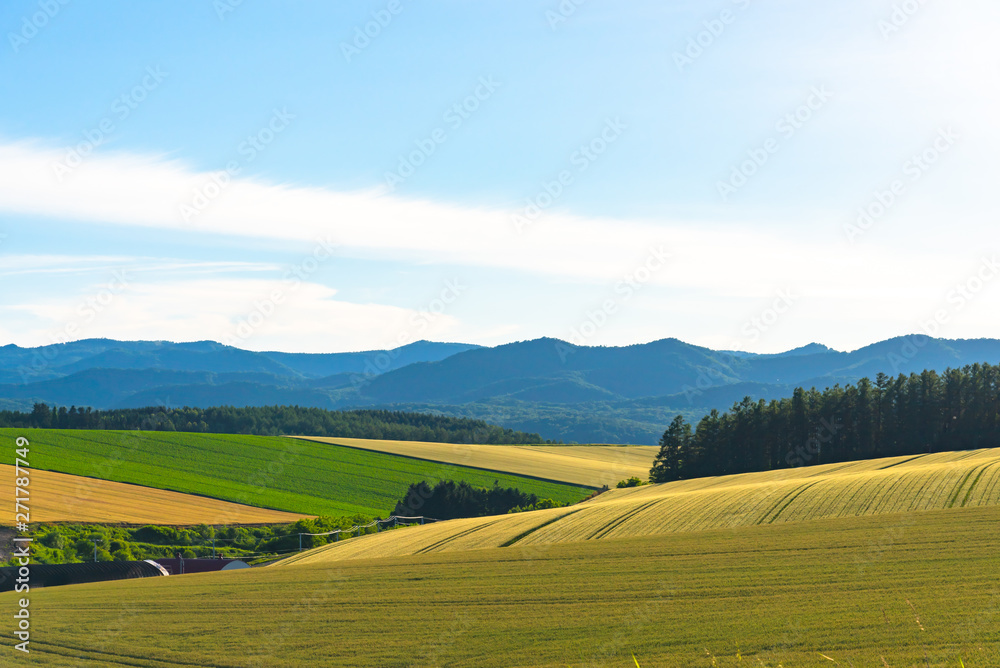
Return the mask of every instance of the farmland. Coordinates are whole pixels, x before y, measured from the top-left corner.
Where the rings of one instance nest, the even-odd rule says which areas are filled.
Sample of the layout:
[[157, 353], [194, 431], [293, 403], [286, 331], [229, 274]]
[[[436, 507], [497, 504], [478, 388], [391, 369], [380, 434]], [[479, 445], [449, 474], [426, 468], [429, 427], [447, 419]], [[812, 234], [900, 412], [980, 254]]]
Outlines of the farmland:
[[[240, 505], [201, 496], [40, 470], [33, 470], [30, 475], [30, 508], [32, 522], [67, 522], [153, 524], [216, 524], [221, 518], [238, 517], [242, 523], [268, 523], [293, 522], [303, 515]], [[0, 494], [7, 498], [14, 498], [14, 466], [0, 465]]]
[[962, 452], [900, 457], [704, 479], [612, 490], [580, 505], [505, 516], [454, 520], [409, 530], [405, 536], [382, 534], [325, 546], [284, 563], [308, 563], [511, 546], [530, 548], [558, 543], [755, 526], [832, 518], [904, 513], [927, 510], [1000, 505], [1000, 448]]
[[[302, 440], [273, 437], [165, 432], [0, 429], [0, 439], [26, 435], [31, 441], [31, 464], [33, 468], [212, 497], [240, 504], [311, 515], [386, 515], [411, 483], [421, 480], [451, 479], [485, 487], [494, 482], [561, 502], [578, 501], [591, 491], [583, 487], [499, 473]], [[225, 519], [227, 523], [249, 522], [240, 512]]]
[[604, 445], [574, 446], [522, 446], [466, 445], [404, 441], [315, 437], [301, 437], [314, 441], [483, 469], [531, 476], [591, 487], [614, 486], [618, 481], [635, 476], [643, 480], [647, 478], [658, 448], [653, 446], [608, 446]]
[[[1000, 507], [968, 507], [551, 545], [539, 550], [491, 549], [145, 580], [82, 585], [32, 591], [32, 623], [42, 630], [32, 640], [31, 665], [65, 666], [82, 657], [108, 665], [161, 666], [461, 666], [632, 667], [632, 652], [643, 668], [878, 666], [951, 668], [1000, 666], [1000, 592], [994, 582], [1000, 563], [995, 547], [1000, 537]], [[0, 595], [0, 609], [13, 609], [15, 594]]]
[[[99, 583], [32, 591], [32, 625], [32, 665], [70, 666], [82, 659], [107, 665], [323, 666], [631, 666], [633, 652], [641, 666], [791, 668], [835, 665], [946, 668], [1000, 665], [1000, 589], [992, 584], [1000, 565], [1000, 448], [890, 458], [709, 478], [612, 490], [577, 506], [409, 527], [345, 540], [298, 554], [271, 567], [239, 572]], [[401, 467], [462, 468], [352, 447], [292, 439], [94, 432], [31, 432], [33, 466], [46, 465], [49, 457], [96, 462], [104, 475], [152, 471], [164, 452], [202, 462], [198, 470], [169, 461], [168, 475], [183, 479], [195, 470], [225, 482], [226, 466], [241, 458], [258, 466], [288, 450], [298, 469], [340, 471], [348, 494], [361, 494], [385, 474], [370, 463], [380, 457]], [[276, 472], [278, 483], [308, 485], [309, 476], [290, 482]], [[14, 607], [14, 594], [3, 594], [0, 607]], [[522, 477], [523, 486], [556, 484]], [[467, 469], [492, 481], [499, 474]]]

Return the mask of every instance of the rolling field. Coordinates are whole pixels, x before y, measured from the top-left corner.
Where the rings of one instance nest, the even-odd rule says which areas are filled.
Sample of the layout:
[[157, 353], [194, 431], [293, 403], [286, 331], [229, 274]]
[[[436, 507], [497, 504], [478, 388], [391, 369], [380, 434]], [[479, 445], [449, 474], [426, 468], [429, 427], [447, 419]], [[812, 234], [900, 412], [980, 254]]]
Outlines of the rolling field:
[[[240, 505], [201, 496], [40, 470], [32, 470], [30, 476], [30, 514], [32, 522], [61, 522], [151, 524], [161, 525], [180, 524], [216, 524], [237, 516], [240, 523], [280, 523], [293, 522], [304, 515]], [[15, 468], [8, 465], [0, 465], [0, 494], [5, 498], [14, 499]]]
[[453, 520], [408, 530], [404, 537], [388, 533], [366, 536], [355, 541], [335, 543], [292, 558], [278, 565], [332, 561], [511, 546], [531, 547], [558, 543], [776, 524], [830, 518], [901, 513], [926, 510], [1000, 505], [1000, 448], [891, 458], [703, 479], [612, 490], [580, 505], [505, 516]]
[[596, 488], [607, 485], [613, 488], [617, 482], [635, 476], [646, 481], [659, 448], [655, 446], [508, 446], [451, 444], [403, 441], [314, 437], [297, 437], [302, 439], [459, 465], [530, 476]]
[[[327, 444], [288, 438], [168, 432], [0, 429], [0, 439], [12, 444], [17, 436], [26, 436], [31, 441], [30, 462], [33, 468], [208, 496], [250, 506], [314, 515], [387, 515], [413, 481], [449, 479], [487, 487], [495, 482], [562, 502], [577, 501], [591, 492], [583, 487], [415, 459]], [[241, 515], [228, 518], [229, 523], [245, 522]]]
[[[994, 668], [1000, 664], [1000, 552], [1000, 507], [969, 508], [867, 516], [544, 546], [540, 549], [493, 549], [72, 586], [31, 591], [32, 652], [29, 658], [8, 653], [10, 665], [77, 666], [80, 659], [107, 666], [192, 666], [239, 667], [316, 666], [595, 667], [645, 668], [782, 667]], [[15, 610], [17, 594], [0, 594], [0, 610]]]

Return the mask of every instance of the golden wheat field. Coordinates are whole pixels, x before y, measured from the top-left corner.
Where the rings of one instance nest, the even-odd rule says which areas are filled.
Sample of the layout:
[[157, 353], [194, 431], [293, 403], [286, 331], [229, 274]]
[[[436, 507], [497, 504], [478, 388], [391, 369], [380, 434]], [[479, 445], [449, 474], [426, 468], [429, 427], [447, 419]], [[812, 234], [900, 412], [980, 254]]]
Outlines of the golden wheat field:
[[296, 437], [309, 440], [439, 462], [527, 476], [597, 488], [606, 485], [613, 487], [617, 482], [635, 476], [645, 481], [659, 448], [655, 446], [513, 446], [479, 445], [325, 437]]
[[[29, 494], [25, 504], [29, 507], [31, 522], [101, 522], [135, 524], [211, 524], [220, 522], [222, 518], [239, 518], [240, 523], [292, 522], [304, 515], [242, 505], [199, 496], [134, 485], [41, 470], [31, 469], [29, 475]], [[15, 470], [13, 466], [0, 464], [0, 495], [8, 499], [14, 499]]]
[[[995, 668], [1000, 665], [1000, 589], [994, 584], [999, 566], [1000, 506], [848, 518], [553, 545], [543, 550], [495, 549], [94, 583], [31, 590], [32, 654], [7, 651], [10, 666], [111, 666], [247, 668], [311, 667], [392, 668], [447, 666], [458, 668], [820, 668]], [[0, 593], [0, 610], [15, 610], [20, 593]]]
[[333, 544], [287, 560], [282, 564], [330, 562], [349, 559], [386, 557], [517, 545], [525, 549], [559, 543], [787, 523], [831, 518], [904, 513], [926, 510], [1000, 505], [1000, 448], [891, 458], [694, 480], [612, 490], [584, 503], [568, 507], [501, 516], [455, 520], [398, 531], [392, 531]]

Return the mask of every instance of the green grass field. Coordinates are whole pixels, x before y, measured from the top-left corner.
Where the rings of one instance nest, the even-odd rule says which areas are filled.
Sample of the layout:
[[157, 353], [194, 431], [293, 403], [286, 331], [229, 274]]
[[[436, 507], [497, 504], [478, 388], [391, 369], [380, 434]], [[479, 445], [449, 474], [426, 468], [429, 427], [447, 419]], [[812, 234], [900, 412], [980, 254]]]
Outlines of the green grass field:
[[[496, 480], [504, 487], [513, 487], [562, 502], [581, 500], [591, 491], [583, 487], [418, 460], [392, 455], [295, 439], [270, 437], [162, 432], [0, 429], [0, 442], [12, 443], [17, 436], [26, 436], [31, 441], [30, 464], [35, 468], [208, 496], [254, 506], [315, 515], [387, 515], [412, 483], [422, 480], [451, 479], [488, 487]], [[246, 521], [235, 513], [218, 517], [218, 524]]]
[[[32, 654], [24, 659], [8, 651], [10, 665], [72, 666], [82, 659], [110, 666], [304, 666], [609, 667], [633, 668], [632, 652], [642, 668], [780, 667], [996, 668], [1000, 663], [1000, 551], [1000, 507], [968, 508], [836, 519], [532, 547], [481, 550], [62, 587], [32, 591]], [[0, 594], [0, 610], [14, 610], [16, 594]]]

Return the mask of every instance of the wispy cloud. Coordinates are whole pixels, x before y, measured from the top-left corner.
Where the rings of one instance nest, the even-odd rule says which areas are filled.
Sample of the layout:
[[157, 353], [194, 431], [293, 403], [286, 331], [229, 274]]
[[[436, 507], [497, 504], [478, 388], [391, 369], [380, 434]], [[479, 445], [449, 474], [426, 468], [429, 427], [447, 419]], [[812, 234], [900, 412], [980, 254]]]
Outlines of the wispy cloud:
[[[798, 231], [748, 220], [738, 227], [711, 221], [663, 220], [619, 220], [554, 213], [544, 215], [522, 234], [512, 220], [514, 212], [403, 198], [375, 191], [343, 192], [232, 178], [202, 212], [186, 221], [179, 208], [218, 174], [198, 172], [177, 161], [124, 153], [93, 156], [62, 184], [53, 177], [50, 166], [60, 152], [33, 142], [0, 145], [0, 211], [88, 223], [177, 230], [188, 244], [205, 234], [334, 244], [345, 257], [501, 269], [541, 279], [595, 285], [594, 297], [572, 308], [585, 310], [635, 270], [654, 248], [671, 254], [666, 266], [649, 278], [650, 288], [632, 308], [641, 310], [649, 336], [678, 335], [694, 342], [708, 342], [707, 329], [736, 332], [779, 289], [792, 288], [801, 298], [786, 328], [796, 327], [801, 339], [812, 340], [852, 319], [851, 333], [826, 342], [844, 348], [917, 329], [920, 318], [980, 261], [980, 249], [970, 250], [964, 239], [948, 239], [947, 228], [923, 219], [924, 235], [891, 234], [901, 219], [914, 226], [922, 212], [900, 210], [853, 246], [844, 239], [841, 226], [852, 219], [852, 210], [818, 217]], [[207, 338], [229, 326], [236, 298], [223, 298], [223, 286], [241, 295], [244, 288], [222, 281], [195, 291], [176, 281], [185, 273], [266, 270], [268, 265], [156, 260], [168, 278], [158, 277], [141, 303], [113, 327], [95, 329], [88, 335]], [[262, 328], [259, 340], [286, 341], [293, 350], [323, 339], [326, 323], [337, 322], [338, 343], [327, 337], [324, 349], [381, 342], [384, 322], [398, 321], [404, 312], [392, 306], [347, 304], [316, 292], [309, 317], [283, 316], [269, 340]], [[601, 335], [628, 342], [639, 336], [627, 317]], [[964, 329], [951, 328], [946, 335], [984, 335], [990, 319], [985, 313]], [[158, 317], [153, 301], [177, 305], [169, 317]], [[550, 324], [538, 334], [567, 335]], [[101, 264], [88, 258], [78, 266]], [[27, 270], [24, 262], [7, 270]], [[975, 310], [989, 306], [980, 298]], [[184, 299], [169, 296], [176, 288]], [[575, 309], [570, 324], [581, 319]], [[940, 254], [948, 243], [953, 252]], [[672, 321], [665, 330], [662, 317]]]
[[275, 271], [280, 267], [272, 263], [231, 262], [210, 262], [188, 261], [148, 257], [83, 255], [21, 255], [0, 256], [0, 276], [31, 275], [101, 274], [125, 268], [134, 273], [170, 272], [176, 274], [197, 274], [201, 275], [225, 273]]
[[[179, 208], [217, 174], [189, 170], [177, 161], [123, 153], [91, 157], [68, 182], [58, 183], [50, 170], [60, 151], [24, 142], [0, 146], [0, 211], [106, 224], [173, 229], [190, 236], [203, 233], [309, 242], [324, 237], [356, 257], [501, 268], [574, 280], [600, 282], [613, 281], [648, 253], [650, 247], [664, 247], [674, 254], [672, 266], [657, 275], [657, 281], [668, 285], [736, 291], [746, 290], [758, 283], [767, 286], [791, 273], [802, 273], [823, 264], [835, 265], [837, 251], [827, 243], [820, 254], [813, 240], [745, 226], [739, 229], [706, 221], [638, 221], [603, 219], [557, 213], [546, 214], [522, 234], [512, 221], [513, 211], [465, 207], [424, 200], [407, 199], [373, 191], [349, 192], [271, 184], [258, 180], [234, 178], [204, 210], [186, 222]], [[745, 250], [754, 247], [752, 258]]]
[[[245, 349], [321, 352], [396, 347], [401, 332], [411, 332], [412, 338], [448, 338], [458, 321], [448, 314], [425, 318], [418, 310], [378, 304], [359, 304], [338, 300], [334, 289], [306, 281], [283, 291], [279, 304], [267, 303], [280, 284], [270, 280], [206, 278], [194, 280], [168, 280], [154, 283], [138, 282], [112, 286], [91, 286], [90, 293], [55, 297], [0, 306], [0, 320], [16, 325], [7, 339], [21, 345], [40, 345], [68, 339], [101, 338], [189, 341], [208, 339], [235, 343]], [[240, 327], [249, 320], [253, 325], [245, 330]], [[419, 329], [412, 324], [419, 319]]]

